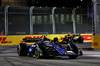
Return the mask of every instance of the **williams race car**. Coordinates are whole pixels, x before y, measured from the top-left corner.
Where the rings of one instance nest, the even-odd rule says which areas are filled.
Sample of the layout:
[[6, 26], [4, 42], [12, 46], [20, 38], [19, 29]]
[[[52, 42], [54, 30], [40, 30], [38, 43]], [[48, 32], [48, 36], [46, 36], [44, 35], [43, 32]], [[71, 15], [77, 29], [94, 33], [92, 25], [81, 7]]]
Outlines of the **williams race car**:
[[[19, 43], [17, 47], [17, 52], [19, 56], [28, 56], [26, 55], [33, 57], [39, 58], [44, 57], [48, 57], [63, 56], [67, 56], [72, 59], [74, 59], [78, 57], [78, 56], [82, 56], [83, 52], [82, 54], [82, 49], [77, 46], [78, 45], [73, 42], [70, 42], [70, 41], [66, 44], [66, 48], [63, 48], [60, 43], [59, 43], [57, 38], [54, 38], [54, 40], [50, 40], [46, 38], [43, 39], [45, 40], [43, 40], [39, 38], [24, 38], [23, 41], [23, 43]], [[28, 46], [26, 43], [27, 42], [35, 42], [35, 43]]]

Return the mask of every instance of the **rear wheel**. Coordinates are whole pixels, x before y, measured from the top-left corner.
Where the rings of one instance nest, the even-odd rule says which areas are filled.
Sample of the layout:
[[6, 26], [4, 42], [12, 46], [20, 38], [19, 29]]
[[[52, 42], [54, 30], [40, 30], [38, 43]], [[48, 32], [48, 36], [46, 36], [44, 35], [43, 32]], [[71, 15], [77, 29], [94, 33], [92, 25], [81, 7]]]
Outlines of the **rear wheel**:
[[17, 52], [19, 56], [27, 56], [28, 50], [27, 44], [21, 43], [18, 45], [17, 46]]
[[74, 55], [68, 55], [70, 59], [74, 59], [78, 57], [78, 47], [74, 44], [70, 44], [70, 46], [67, 46], [67, 51], [72, 51], [76, 54]]
[[83, 37], [79, 37], [78, 40], [79, 43], [83, 43]]

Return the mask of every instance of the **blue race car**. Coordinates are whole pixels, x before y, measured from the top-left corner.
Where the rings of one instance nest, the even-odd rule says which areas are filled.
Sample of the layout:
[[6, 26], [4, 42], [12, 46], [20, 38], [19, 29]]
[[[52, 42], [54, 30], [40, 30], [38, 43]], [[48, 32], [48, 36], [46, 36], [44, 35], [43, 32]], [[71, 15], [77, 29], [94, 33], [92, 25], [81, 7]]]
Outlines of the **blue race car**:
[[[72, 59], [74, 59], [78, 57], [78, 56], [82, 56], [83, 52], [82, 54], [82, 49], [77, 46], [77, 44], [69, 42], [68, 45], [67, 43], [65, 48], [62, 47], [60, 43], [59, 43], [57, 38], [54, 38], [54, 40], [42, 40], [39, 38], [35, 39], [37, 38], [33, 39], [35, 38], [29, 38], [27, 39], [23, 39], [23, 43], [19, 43], [17, 47], [17, 52], [19, 56], [27, 56], [27, 55], [38, 58], [43, 57], [48, 57], [63, 56], [67, 56]], [[33, 44], [32, 43], [29, 47], [26, 43], [27, 42], [37, 42]]]

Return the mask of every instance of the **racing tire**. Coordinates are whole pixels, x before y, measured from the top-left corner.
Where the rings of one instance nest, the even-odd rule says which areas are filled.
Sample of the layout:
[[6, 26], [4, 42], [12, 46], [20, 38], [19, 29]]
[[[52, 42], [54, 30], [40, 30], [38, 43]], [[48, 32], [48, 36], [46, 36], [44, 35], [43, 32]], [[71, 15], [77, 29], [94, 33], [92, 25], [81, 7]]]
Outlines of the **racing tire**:
[[28, 52], [28, 49], [27, 44], [21, 43], [18, 45], [17, 46], [17, 52], [19, 56], [27, 56]]
[[80, 52], [80, 56], [84, 55], [83, 54], [82, 49]]
[[83, 37], [79, 37], [78, 40], [79, 43], [83, 43]]
[[35, 49], [35, 56], [37, 59], [43, 57], [43, 53], [41, 49], [40, 49], [38, 45]]
[[67, 56], [71, 59], [76, 59], [78, 56], [78, 50], [79, 50], [77, 46], [75, 45], [77, 44], [70, 44], [71, 48], [68, 46], [67, 48], [69, 49], [66, 51], [72, 51], [76, 54], [74, 55], [69, 55]]

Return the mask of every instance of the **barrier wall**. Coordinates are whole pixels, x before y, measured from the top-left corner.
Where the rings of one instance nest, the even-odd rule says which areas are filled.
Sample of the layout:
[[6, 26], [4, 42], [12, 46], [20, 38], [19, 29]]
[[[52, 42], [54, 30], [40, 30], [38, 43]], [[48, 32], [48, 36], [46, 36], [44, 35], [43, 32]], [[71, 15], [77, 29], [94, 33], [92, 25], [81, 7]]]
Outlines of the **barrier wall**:
[[[0, 36], [0, 45], [16, 45], [20, 43], [23, 39], [23, 38], [28, 37], [32, 37], [33, 39], [34, 35], [15, 35], [17, 36], [13, 35], [15, 36]], [[35, 35], [35, 37], [41, 36], [43, 35]]]
[[96, 49], [100, 49], [100, 35], [93, 35], [92, 38], [92, 48]]
[[[39, 38], [43, 36], [41, 35], [16, 35], [12, 36], [0, 36], [0, 45], [15, 45], [19, 44], [22, 40], [23, 38], [28, 37], [35, 38]], [[92, 42], [92, 34], [82, 34], [80, 35], [84, 38], [84, 42]], [[68, 34], [49, 34], [48, 33], [47, 38], [52, 39], [55, 37], [59, 37], [57, 38], [60, 39], [64, 37], [64, 36]]]
[[[0, 36], [0, 45], [15, 45], [19, 44], [22, 40], [23, 38], [28, 37], [35, 38], [39, 38], [43, 36], [41, 35], [16, 35], [12, 36]], [[52, 39], [55, 37], [59, 37], [57, 38], [60, 39], [64, 37], [64, 36], [68, 34], [49, 34], [48, 33], [47, 38]], [[92, 40], [92, 34], [82, 34], [80, 35], [84, 38], [84, 42], [91, 42]]]

